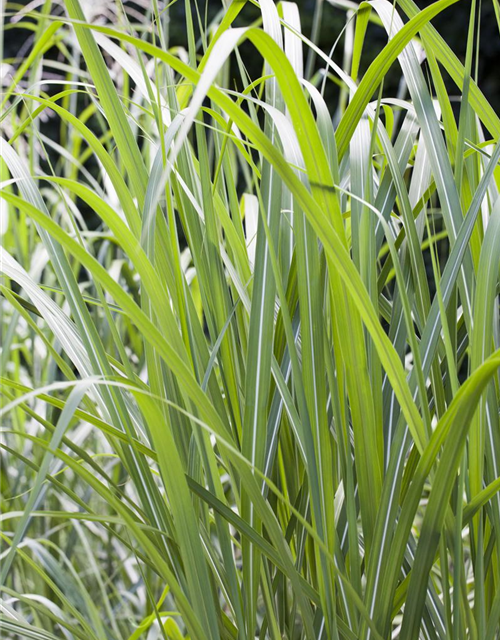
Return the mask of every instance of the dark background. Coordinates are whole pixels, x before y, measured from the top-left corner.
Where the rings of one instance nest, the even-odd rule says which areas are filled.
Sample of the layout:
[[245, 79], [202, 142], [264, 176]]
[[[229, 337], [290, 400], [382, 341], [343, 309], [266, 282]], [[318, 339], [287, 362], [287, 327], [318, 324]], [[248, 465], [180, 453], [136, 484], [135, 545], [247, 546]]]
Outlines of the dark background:
[[[479, 85], [494, 109], [500, 112], [500, 36], [492, 1], [488, 0], [480, 5], [480, 52], [478, 70]], [[461, 0], [433, 19], [433, 24], [463, 62], [465, 54], [471, 2], [467, 0]], [[328, 53], [345, 24], [346, 11], [330, 5], [324, 0], [319, 39], [319, 46]], [[16, 28], [4, 30], [4, 58], [15, 64], [30, 51], [32, 34], [29, 30]], [[178, 0], [170, 8], [170, 45], [186, 45], [184, 0]], [[374, 25], [369, 25], [364, 51], [361, 73], [365, 70], [373, 58], [381, 49], [387, 41], [384, 30]], [[241, 49], [243, 58], [252, 77], [258, 77], [262, 71], [262, 60], [250, 44], [242, 44]], [[315, 4], [315, 0], [299, 0], [298, 4], [300, 11], [303, 31], [308, 37], [311, 33]], [[220, 0], [197, 0], [200, 13], [203, 18], [206, 10], [209, 20], [221, 9]], [[396, 63], [385, 83], [385, 95], [395, 95], [400, 75], [400, 71]], [[259, 9], [248, 2], [236, 24], [247, 24], [259, 17]], [[335, 111], [336, 91], [332, 83], [329, 83], [327, 97], [331, 111]], [[343, 41], [341, 40], [333, 57], [338, 63], [342, 62]], [[416, 0], [421, 9], [433, 3], [427, 0]], [[456, 86], [450, 81], [448, 85], [450, 94], [457, 94]], [[191, 5], [195, 17], [195, 2], [192, 0]], [[18, 7], [28, 3], [24, 0], [16, 6]], [[61, 12], [60, 8], [55, 8], [53, 12]], [[134, 6], [129, 1], [126, 6]], [[449, 81], [444, 72], [445, 81]], [[140, 10], [136, 4], [135, 9]]]

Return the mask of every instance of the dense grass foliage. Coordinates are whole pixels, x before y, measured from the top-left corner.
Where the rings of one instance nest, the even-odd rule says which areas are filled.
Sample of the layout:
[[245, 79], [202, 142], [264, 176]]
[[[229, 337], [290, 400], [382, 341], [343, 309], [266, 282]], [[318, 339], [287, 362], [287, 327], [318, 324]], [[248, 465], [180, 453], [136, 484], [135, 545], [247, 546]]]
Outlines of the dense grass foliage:
[[[500, 219], [500, 119], [481, 91], [477, 71], [481, 48], [480, 3], [472, 0], [465, 50], [454, 53], [431, 24], [439, 13], [453, 19], [453, 0], [440, 0], [420, 12], [412, 0], [316, 3], [312, 34], [302, 35], [299, 2], [224, 0], [208, 21], [204, 2], [185, 1], [186, 48], [169, 45], [169, 9], [165, 4], [45, 0], [25, 7], [5, 2], [6, 35], [20, 28], [33, 33], [21, 59], [4, 61], [1, 119], [1, 304], [2, 312], [0, 626], [2, 638], [109, 640], [264, 640], [500, 639], [500, 332], [499, 309]], [[330, 52], [315, 47], [318, 28], [326, 11], [345, 17], [345, 30], [332, 36]], [[372, 34], [384, 34], [386, 45], [364, 65]], [[248, 75], [249, 57], [260, 60], [260, 76]], [[400, 76], [397, 93], [386, 90]]]

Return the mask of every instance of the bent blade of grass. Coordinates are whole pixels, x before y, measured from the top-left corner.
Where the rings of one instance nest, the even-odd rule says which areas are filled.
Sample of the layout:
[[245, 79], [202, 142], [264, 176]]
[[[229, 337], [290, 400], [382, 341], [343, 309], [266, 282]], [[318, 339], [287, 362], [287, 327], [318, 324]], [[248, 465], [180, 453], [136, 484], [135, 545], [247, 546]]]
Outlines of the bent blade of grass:
[[450, 498], [456, 472], [460, 463], [462, 454], [470, 424], [480, 398], [491, 378], [495, 375], [500, 364], [500, 354], [498, 350], [483, 362], [463, 385], [443, 418], [443, 423], [453, 420], [454, 436], [446, 440], [434, 480], [428, 503], [413, 567], [403, 619], [402, 633], [410, 640], [417, 640], [419, 632], [420, 616], [429, 573], [440, 536], [446, 512], [446, 506]]
[[[349, 288], [349, 293], [354, 299], [370, 332], [374, 334], [377, 347], [381, 352], [382, 364], [388, 372], [393, 385], [401, 399], [401, 404], [417, 441], [421, 441], [418, 435], [421, 423], [405, 385], [401, 365], [396, 362], [390, 343], [376, 320], [372, 305], [366, 297], [358, 282], [359, 277], [352, 269], [342, 244], [330, 222], [326, 221], [317, 204], [303, 186], [298, 184], [293, 172], [284, 162], [279, 151], [270, 144], [267, 138], [241, 109], [212, 85], [208, 90], [208, 95], [218, 103], [232, 118], [243, 132], [249, 135], [275, 166], [285, 182], [290, 186], [304, 210], [308, 215], [315, 230], [328, 249], [329, 254], [339, 269], [339, 274]], [[309, 121], [310, 112], [300, 91], [296, 88], [297, 82], [282, 51], [264, 34], [253, 28], [239, 35], [244, 35], [253, 41], [270, 61], [278, 78], [287, 105], [292, 115], [299, 141], [304, 145], [302, 149], [306, 166], [312, 177], [312, 188], [327, 211], [331, 211], [333, 206], [331, 189], [323, 187], [331, 182], [327, 162], [317, 167], [318, 149], [323, 150], [321, 142], [317, 142], [318, 138], [314, 124]], [[159, 57], [193, 81], [197, 81], [198, 75], [186, 65], [166, 52], [137, 39], [105, 27], [93, 27], [94, 29], [135, 44], [141, 49]]]
[[[350, 139], [359, 121], [366, 106], [393, 62], [405, 48], [414, 36], [434, 17], [457, 0], [440, 0], [412, 17], [410, 21], [401, 28], [370, 66], [359, 85], [353, 98], [343, 115], [336, 132], [339, 157], [341, 159], [346, 151]], [[373, 7], [377, 9], [377, 2], [372, 2]]]

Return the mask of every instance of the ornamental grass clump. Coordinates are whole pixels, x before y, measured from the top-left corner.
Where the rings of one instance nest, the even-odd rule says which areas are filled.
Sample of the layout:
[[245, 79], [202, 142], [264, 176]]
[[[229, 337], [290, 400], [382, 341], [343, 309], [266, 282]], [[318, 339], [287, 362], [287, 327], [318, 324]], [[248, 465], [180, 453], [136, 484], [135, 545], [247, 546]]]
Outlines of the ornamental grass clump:
[[[316, 3], [312, 33], [300, 27], [306, 16], [301, 3], [245, 0], [179, 3], [46, 1], [21, 6], [6, 2], [4, 39], [30, 33], [20, 59], [4, 58], [2, 80], [0, 301], [2, 307], [0, 625], [2, 638], [109, 640], [327, 640], [498, 640], [500, 636], [500, 286], [500, 118], [480, 89], [481, 6], [472, 0], [465, 51], [453, 52], [432, 24], [437, 15], [453, 20], [455, 0], [439, 0], [421, 11], [412, 0]], [[317, 45], [321, 22], [330, 11], [345, 22], [327, 52]], [[171, 34], [182, 8], [182, 46]]]

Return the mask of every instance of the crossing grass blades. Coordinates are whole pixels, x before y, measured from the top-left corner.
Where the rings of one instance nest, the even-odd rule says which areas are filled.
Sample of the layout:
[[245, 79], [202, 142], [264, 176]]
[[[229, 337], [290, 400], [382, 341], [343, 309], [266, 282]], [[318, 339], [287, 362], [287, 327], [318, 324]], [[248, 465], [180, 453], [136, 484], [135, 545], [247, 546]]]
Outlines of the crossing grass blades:
[[[303, 3], [241, 0], [201, 3], [46, 1], [26, 4], [4, 3], [5, 39], [28, 29], [30, 39], [20, 59], [4, 59], [1, 119], [2, 311], [0, 627], [3, 638], [90, 640], [266, 640], [418, 640], [494, 640], [500, 638], [500, 349], [499, 292], [500, 232], [500, 118], [481, 91], [477, 70], [481, 52], [480, 3], [472, 0], [465, 51], [452, 51], [432, 24], [437, 15], [453, 20], [454, 0], [440, 0], [419, 11], [414, 1], [316, 2], [312, 33], [301, 28]], [[326, 52], [316, 45], [322, 19], [334, 12], [345, 24]], [[171, 11], [183, 9], [185, 46], [171, 44]], [[500, 26], [499, 1], [492, 0], [495, 18]]]

